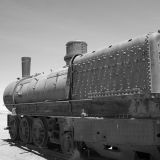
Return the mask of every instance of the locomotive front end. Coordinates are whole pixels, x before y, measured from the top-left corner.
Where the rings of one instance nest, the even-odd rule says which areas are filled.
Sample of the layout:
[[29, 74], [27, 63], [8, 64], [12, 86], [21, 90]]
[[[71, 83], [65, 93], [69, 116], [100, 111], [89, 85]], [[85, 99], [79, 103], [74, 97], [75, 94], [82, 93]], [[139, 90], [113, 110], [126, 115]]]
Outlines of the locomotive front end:
[[16, 89], [19, 83], [25, 79], [29, 78], [30, 77], [30, 73], [31, 59], [30, 57], [23, 57], [21, 58], [22, 66], [22, 78], [23, 79], [19, 80], [19, 77], [17, 81], [13, 82], [6, 87], [3, 95], [3, 100], [6, 107], [9, 111], [12, 111], [12, 107], [13, 108], [15, 103], [15, 99], [14, 95], [16, 91]]
[[12, 82], [12, 83], [8, 85], [5, 89], [3, 96], [3, 100], [6, 107], [9, 111], [12, 111], [13, 106], [15, 102], [14, 103], [13, 95], [15, 88], [17, 84], [17, 82]]

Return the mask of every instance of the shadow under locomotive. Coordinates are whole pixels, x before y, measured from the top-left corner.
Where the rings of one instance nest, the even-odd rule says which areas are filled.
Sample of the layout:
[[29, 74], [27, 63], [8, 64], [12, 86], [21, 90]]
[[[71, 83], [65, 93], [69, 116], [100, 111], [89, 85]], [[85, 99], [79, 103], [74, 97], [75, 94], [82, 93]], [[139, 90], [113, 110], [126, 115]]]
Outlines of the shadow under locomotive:
[[[37, 147], [35, 145], [31, 144], [25, 144], [22, 142], [18, 141], [14, 141], [10, 139], [2, 139], [3, 141], [8, 143], [11, 146], [9, 147], [15, 146], [25, 151], [19, 154], [29, 153], [33, 153], [35, 155], [45, 158], [47, 160], [110, 160], [112, 159], [107, 159], [103, 157], [100, 157], [99, 154], [98, 154], [93, 151], [89, 153], [85, 152], [81, 153], [76, 149], [74, 150], [73, 154], [63, 154], [59, 146], [54, 144], [48, 144], [48, 146], [43, 148]], [[92, 154], [92, 157], [89, 155]]]
[[[3, 141], [7, 142], [11, 147], [14, 146], [15, 146], [25, 151], [19, 154], [21, 154], [29, 152], [42, 157], [48, 160], [67, 160], [72, 159], [72, 155], [65, 155], [59, 152], [58, 153], [59, 149], [57, 146], [49, 145], [48, 144], [48, 148], [44, 147], [44, 148], [37, 147], [31, 144], [25, 144], [22, 142], [18, 141], [14, 141], [10, 139], [3, 139]], [[77, 160], [78, 160], [78, 159], [74, 159]], [[53, 150], [54, 148], [54, 152]], [[79, 159], [80, 160], [80, 157]]]

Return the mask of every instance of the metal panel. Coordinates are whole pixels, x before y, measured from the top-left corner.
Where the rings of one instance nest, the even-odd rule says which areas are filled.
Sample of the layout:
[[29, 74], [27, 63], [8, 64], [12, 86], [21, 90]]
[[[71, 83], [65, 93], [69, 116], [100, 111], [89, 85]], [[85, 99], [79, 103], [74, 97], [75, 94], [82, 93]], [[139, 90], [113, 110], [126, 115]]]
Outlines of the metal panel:
[[95, 142], [102, 142], [105, 144], [119, 144], [146, 145], [152, 145], [156, 143], [155, 140], [155, 133], [154, 135], [155, 130], [154, 125], [155, 121], [147, 119], [140, 120], [136, 119], [130, 120], [132, 119], [110, 119], [84, 118], [80, 118], [78, 119], [74, 119], [74, 133], [75, 139], [76, 141]]
[[160, 73], [159, 75], [160, 71], [160, 33], [153, 33], [150, 37], [149, 41], [150, 45], [150, 50], [151, 56], [150, 54], [151, 60], [151, 75], [152, 89], [152, 93], [160, 93]]
[[24, 90], [22, 94], [25, 94], [23, 95], [27, 94], [27, 97], [24, 96], [24, 100], [23, 98], [24, 101], [22, 102], [33, 102], [37, 101], [35, 94], [35, 89], [38, 82], [38, 78], [39, 79], [37, 76], [36, 78], [32, 78], [28, 86], [28, 88], [23, 88], [27, 90]]
[[45, 98], [46, 100], [50, 100], [50, 101], [52, 100], [56, 100], [56, 89], [57, 77], [58, 79], [57, 74], [53, 75], [52, 77], [48, 77], [46, 80], [45, 91], [44, 90], [45, 94]]
[[[22, 88], [21, 89], [22, 95], [19, 97], [19, 101], [24, 102], [30, 100], [30, 94], [28, 93], [29, 89], [28, 91], [30, 84], [29, 80], [28, 82], [22, 84]], [[17, 100], [18, 100], [18, 99], [17, 98]]]
[[99, 97], [117, 95], [128, 95], [138, 93], [150, 93], [151, 89], [150, 65], [149, 45], [147, 36], [139, 38], [125, 42], [103, 50], [85, 55], [77, 60], [74, 64], [73, 69], [74, 67], [73, 80], [73, 96], [72, 94], [73, 99], [82, 99]]
[[52, 74], [49, 76], [48, 77], [46, 81], [45, 92], [45, 96], [46, 100], [65, 100], [67, 96], [65, 95], [68, 94], [65, 89], [66, 89], [67, 74], [67, 70], [62, 70], [62, 71]]
[[67, 69], [60, 70], [62, 71], [52, 73], [47, 76], [42, 75], [38, 75], [25, 79], [23, 79], [15, 86], [14, 97], [16, 103], [24, 103], [41, 102], [48, 101], [65, 100], [68, 94], [69, 94], [66, 90], [67, 71]]
[[56, 95], [55, 96], [56, 100], [65, 100], [66, 98], [67, 96], [68, 98], [67, 94], [69, 93], [66, 93], [66, 85], [67, 77], [67, 73], [66, 72], [64, 73], [59, 74], [57, 78], [56, 91]]
[[20, 104], [16, 105], [16, 113], [22, 115], [20, 114], [27, 115], [34, 115], [51, 116], [67, 116], [65, 115], [70, 116], [71, 114], [71, 107], [69, 102], [65, 101], [62, 101], [58, 102], [46, 102], [32, 103]]
[[41, 101], [45, 101], [46, 100], [45, 97], [46, 99], [44, 91], [46, 83], [46, 77], [39, 77], [36, 85], [34, 90], [35, 92], [34, 91], [35, 94], [34, 95], [37, 101], [40, 102]]
[[14, 94], [15, 103], [22, 103], [27, 101], [30, 100], [30, 96], [33, 97], [33, 93], [29, 94], [31, 92], [30, 89], [31, 84], [32, 80], [32, 78], [28, 78], [30, 79], [22, 79], [18, 84], [15, 89]]
[[129, 107], [130, 101], [126, 100], [128, 99], [123, 99], [123, 101], [119, 99], [120, 100], [114, 99], [105, 101], [101, 99], [99, 101], [98, 99], [96, 100], [77, 100], [69, 102], [72, 104], [72, 115], [75, 116], [82, 116], [84, 112], [87, 116], [92, 117], [113, 117], [115, 118], [120, 117], [122, 116], [127, 117], [131, 116], [128, 111], [129, 111]]

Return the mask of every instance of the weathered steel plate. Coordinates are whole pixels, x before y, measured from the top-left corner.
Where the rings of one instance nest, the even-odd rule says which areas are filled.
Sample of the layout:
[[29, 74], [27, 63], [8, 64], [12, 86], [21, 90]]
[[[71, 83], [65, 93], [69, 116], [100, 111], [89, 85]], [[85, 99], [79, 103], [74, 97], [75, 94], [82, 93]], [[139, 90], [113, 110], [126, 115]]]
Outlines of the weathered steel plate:
[[73, 84], [72, 99], [83, 99], [99, 97], [107, 96], [120, 95], [129, 95], [143, 93], [150, 93], [151, 89], [151, 85], [150, 62], [150, 58], [148, 38], [147, 36], [143, 36], [143, 37], [128, 41], [97, 52], [87, 54], [75, 61], [73, 68]]

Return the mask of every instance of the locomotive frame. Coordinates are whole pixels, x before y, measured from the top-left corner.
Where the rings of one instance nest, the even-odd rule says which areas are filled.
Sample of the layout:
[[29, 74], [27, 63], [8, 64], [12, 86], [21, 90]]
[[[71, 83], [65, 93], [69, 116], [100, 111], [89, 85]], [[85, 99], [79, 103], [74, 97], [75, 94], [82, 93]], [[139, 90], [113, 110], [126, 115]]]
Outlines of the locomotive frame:
[[[160, 157], [160, 108], [159, 98], [160, 88], [160, 75], [158, 74], [160, 70], [160, 62], [159, 58], [160, 48], [160, 33], [156, 32], [123, 42], [114, 46], [110, 46], [102, 50], [91, 53], [84, 54], [86, 43], [81, 41], [67, 43], [67, 49], [70, 53], [65, 56], [68, 65], [64, 70], [45, 76], [38, 75], [30, 76], [27, 71], [24, 77], [8, 86], [4, 93], [4, 102], [7, 108], [13, 112], [8, 115], [8, 127], [11, 139], [15, 140], [19, 139], [25, 143], [33, 143], [39, 147], [46, 147], [48, 142], [58, 144], [61, 148], [62, 152], [70, 154], [77, 148], [82, 152], [90, 150], [97, 152], [100, 156], [123, 160], [129, 158], [135, 160], [144, 157], [149, 160], [153, 159], [158, 160]], [[75, 51], [75, 46], [78, 47]]]

